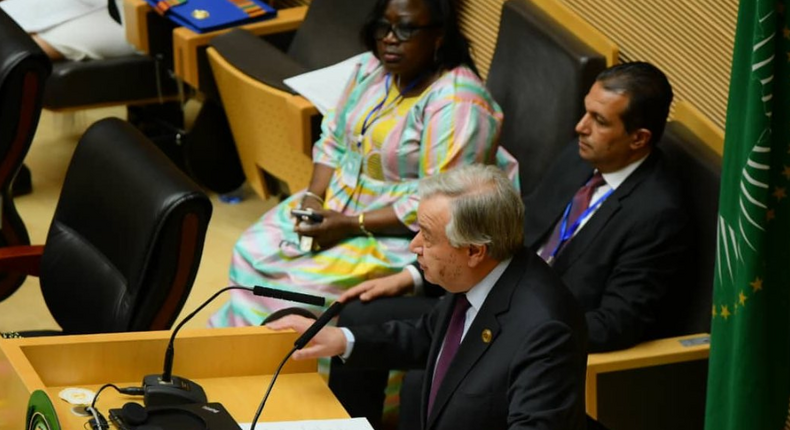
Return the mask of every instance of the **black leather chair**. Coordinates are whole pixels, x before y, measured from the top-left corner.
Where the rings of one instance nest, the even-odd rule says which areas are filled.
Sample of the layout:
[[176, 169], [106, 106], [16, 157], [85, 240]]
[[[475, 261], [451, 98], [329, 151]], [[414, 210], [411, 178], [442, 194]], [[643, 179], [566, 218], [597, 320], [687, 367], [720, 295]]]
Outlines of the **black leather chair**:
[[[54, 64], [52, 74], [47, 82], [44, 100], [44, 107], [53, 111], [70, 110], [99, 106], [118, 105], [136, 106], [162, 104], [168, 98], [173, 98], [178, 95], [177, 82], [169, 72], [172, 68], [172, 48], [171, 33], [174, 26], [170, 21], [152, 16], [148, 23], [150, 56], [135, 54], [111, 59], [79, 61], [59, 61]], [[109, 13], [117, 22], [121, 22], [114, 0], [108, 0]]]
[[530, 0], [509, 0], [503, 6], [498, 38], [486, 85], [505, 113], [500, 143], [518, 159], [520, 166], [521, 191], [524, 196], [533, 189], [555, 157], [576, 134], [574, 129], [583, 112], [584, 97], [598, 75], [607, 66], [604, 56], [586, 45], [584, 41], [554, 20]]
[[200, 262], [206, 230], [212, 211], [211, 201], [194, 183], [181, 172], [146, 138], [126, 122], [111, 118], [97, 122], [81, 137], [68, 170], [45, 246], [0, 249], [0, 271], [23, 271], [38, 276], [46, 304], [65, 334], [74, 334], [169, 329], [189, 294]]
[[689, 212], [691, 224], [693, 265], [685, 288], [675, 288], [667, 299], [659, 320], [662, 337], [710, 332], [712, 296], [717, 240], [717, 228], [719, 193], [722, 164], [722, 158], [681, 122], [671, 121], [668, 125], [660, 146], [672, 163], [683, 186], [684, 203]]
[[[2, 210], [0, 234], [0, 247], [24, 245], [31, 244], [26, 228], [16, 209], [12, 192], [12, 183], [30, 147], [39, 120], [45, 81], [52, 68], [47, 57], [24, 31], [0, 9], [0, 195], [2, 199]], [[1, 273], [0, 278], [0, 301], [12, 294], [24, 281], [26, 275], [19, 273]]]
[[[688, 430], [702, 428], [704, 421], [707, 360], [698, 358], [678, 358], [688, 350], [699, 348], [691, 345], [701, 341], [704, 346], [707, 336], [692, 336], [690, 346], [684, 346], [675, 340], [663, 339], [661, 347], [641, 350], [646, 345], [638, 345], [630, 349], [606, 354], [592, 354], [588, 366], [588, 376], [595, 374], [597, 396], [595, 412], [602, 428], [621, 430], [637, 428], [647, 430], [667, 429]], [[683, 285], [672, 285], [659, 313], [658, 335], [665, 338], [710, 332], [711, 309], [717, 238], [716, 232], [722, 159], [682, 122], [671, 121], [659, 146], [672, 164], [683, 186], [685, 204], [690, 215], [693, 250], [690, 270]], [[608, 368], [598, 374], [598, 366]]]

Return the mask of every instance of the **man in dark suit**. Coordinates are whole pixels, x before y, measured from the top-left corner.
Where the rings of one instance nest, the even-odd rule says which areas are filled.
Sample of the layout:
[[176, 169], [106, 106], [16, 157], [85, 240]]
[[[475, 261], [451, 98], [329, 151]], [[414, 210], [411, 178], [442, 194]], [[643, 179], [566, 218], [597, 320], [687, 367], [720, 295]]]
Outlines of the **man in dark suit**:
[[[585, 99], [586, 112], [575, 128], [580, 138], [563, 152], [535, 190], [526, 199], [525, 236], [527, 244], [548, 260], [585, 309], [589, 333], [590, 353], [626, 348], [652, 336], [661, 301], [670, 286], [681, 283], [688, 244], [688, 218], [682, 202], [681, 191], [657, 144], [663, 132], [673, 92], [663, 73], [648, 63], [627, 63], [606, 70], [600, 74]], [[574, 200], [574, 196], [593, 177], [600, 173], [604, 181], [593, 191], [585, 218], [580, 216], [575, 232], [565, 213]], [[558, 245], [550, 240], [555, 230], [561, 230], [565, 220], [567, 239]]]
[[[347, 366], [425, 368], [428, 375], [422, 389], [421, 429], [584, 429], [584, 384], [586, 368], [586, 326], [578, 304], [553, 271], [534, 252], [523, 248], [523, 204], [507, 178], [496, 167], [475, 165], [463, 167], [425, 180], [420, 184], [421, 201], [418, 211], [420, 230], [411, 245], [427, 280], [441, 286], [449, 293], [431, 313], [413, 321], [392, 321], [381, 325], [345, 329], [328, 327], [321, 330], [311, 346], [294, 354], [295, 358], [343, 355]], [[268, 325], [273, 329], [293, 328], [303, 333], [312, 321], [302, 317], [289, 316]]]
[[[656, 318], [668, 288], [680, 286], [686, 271], [688, 244], [688, 220], [681, 201], [681, 193], [657, 144], [662, 136], [672, 99], [672, 89], [664, 74], [651, 64], [636, 62], [615, 66], [600, 73], [585, 99], [585, 113], [575, 128], [580, 138], [565, 149], [526, 199], [525, 244], [548, 260], [581, 304], [588, 320], [590, 353], [626, 348], [661, 333]], [[341, 321], [359, 322], [424, 312], [437, 300], [424, 297], [396, 297], [381, 301], [373, 298], [398, 296], [411, 292], [420, 279], [405, 271], [392, 276], [365, 282], [347, 292], [343, 299], [359, 296], [366, 304], [352, 304], [341, 315]], [[363, 375], [341, 370], [330, 374], [330, 386], [351, 413], [367, 416], [374, 422], [380, 413], [386, 375], [369, 372]], [[570, 220], [573, 198], [598, 171], [605, 182], [596, 184], [576, 226]], [[401, 418], [408, 395], [401, 394]]]

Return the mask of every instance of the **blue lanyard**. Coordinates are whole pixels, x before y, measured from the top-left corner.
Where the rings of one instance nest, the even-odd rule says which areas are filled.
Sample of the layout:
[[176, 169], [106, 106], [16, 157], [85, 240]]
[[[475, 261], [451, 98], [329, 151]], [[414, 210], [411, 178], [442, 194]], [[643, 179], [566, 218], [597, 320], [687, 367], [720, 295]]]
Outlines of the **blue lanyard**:
[[[362, 145], [363, 137], [367, 131], [381, 116], [377, 116], [371, 120], [371, 117], [377, 112], [381, 110], [389, 94], [391, 83], [391, 74], [387, 73], [385, 81], [385, 93], [383, 97], [368, 114], [364, 120], [357, 144], [358, 149]], [[403, 91], [399, 91], [399, 95], [395, 98], [391, 104], [392, 105], [396, 103], [402, 99], [404, 94], [408, 93], [412, 89], [422, 80], [423, 75], [421, 74], [406, 86]]]
[[573, 201], [569, 202], [563, 214], [560, 229], [560, 233], [558, 243], [547, 260], [551, 263], [559, 250], [565, 242], [572, 238], [581, 223], [587, 218], [614, 192], [614, 188], [612, 188], [587, 208], [568, 229], [567, 227], [568, 219]]

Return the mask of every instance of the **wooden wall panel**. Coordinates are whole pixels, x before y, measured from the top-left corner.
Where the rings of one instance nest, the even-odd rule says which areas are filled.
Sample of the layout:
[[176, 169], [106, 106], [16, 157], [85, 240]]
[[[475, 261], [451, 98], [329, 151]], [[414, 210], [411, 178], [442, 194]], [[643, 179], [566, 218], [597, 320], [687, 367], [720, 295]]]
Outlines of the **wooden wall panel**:
[[620, 61], [649, 61], [661, 67], [668, 75], [675, 91], [676, 99], [691, 102], [718, 127], [724, 127], [738, 0], [668, 0], [656, 1], [634, 0], [557, 0], [565, 3], [620, 46]]
[[485, 79], [489, 70], [495, 48], [503, 0], [462, 0], [459, 9], [462, 29], [470, 40], [474, 59], [481, 75]]

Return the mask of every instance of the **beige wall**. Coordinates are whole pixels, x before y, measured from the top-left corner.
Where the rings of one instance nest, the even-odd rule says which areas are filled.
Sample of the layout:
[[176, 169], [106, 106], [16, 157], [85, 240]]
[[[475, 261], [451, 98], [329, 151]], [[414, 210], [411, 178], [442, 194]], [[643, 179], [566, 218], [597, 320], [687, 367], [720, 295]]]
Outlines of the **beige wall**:
[[620, 46], [620, 61], [643, 60], [653, 62], [666, 72], [675, 90], [677, 99], [689, 101], [720, 127], [725, 127], [726, 105], [738, 4], [737, 0], [562, 0], [594, 26], [603, 32]]
[[[620, 47], [620, 61], [650, 61], [666, 72], [675, 90], [676, 100], [685, 100], [695, 106], [719, 128], [724, 128], [727, 96], [737, 11], [739, 0], [553, 0], [562, 2], [604, 34]], [[465, 0], [462, 9], [462, 24], [472, 39], [475, 56], [482, 74], [487, 74], [495, 44], [495, 39], [503, 0]]]

